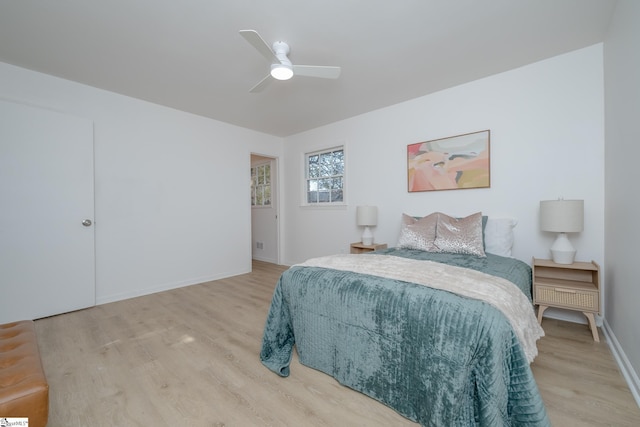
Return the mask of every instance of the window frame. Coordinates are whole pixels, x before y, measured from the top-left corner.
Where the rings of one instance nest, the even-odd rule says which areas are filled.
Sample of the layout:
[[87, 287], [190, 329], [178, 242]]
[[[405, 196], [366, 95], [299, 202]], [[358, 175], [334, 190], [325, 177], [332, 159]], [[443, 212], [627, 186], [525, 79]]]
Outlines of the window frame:
[[[326, 209], [327, 208], [344, 208], [347, 204], [347, 145], [344, 143], [329, 147], [311, 150], [301, 154], [302, 172], [301, 187], [301, 207]], [[309, 202], [308, 186], [311, 179], [319, 179], [309, 177], [309, 157], [342, 150], [342, 175], [333, 175], [327, 176], [327, 179], [334, 179], [339, 176], [342, 180], [342, 200], [338, 201], [322, 202]]]
[[[271, 160], [265, 160], [251, 165], [250, 170], [250, 179], [251, 183], [250, 198], [250, 204], [252, 209], [254, 208], [261, 209], [273, 207], [273, 179], [272, 175], [273, 167]], [[264, 188], [269, 187], [269, 204], [257, 204], [257, 195], [258, 187], [262, 188], [264, 195]], [[257, 173], [258, 169], [266, 167], [267, 165], [269, 168], [268, 184], [266, 183], [259, 184], [258, 182]], [[256, 170], [256, 178], [254, 181], [254, 170]]]

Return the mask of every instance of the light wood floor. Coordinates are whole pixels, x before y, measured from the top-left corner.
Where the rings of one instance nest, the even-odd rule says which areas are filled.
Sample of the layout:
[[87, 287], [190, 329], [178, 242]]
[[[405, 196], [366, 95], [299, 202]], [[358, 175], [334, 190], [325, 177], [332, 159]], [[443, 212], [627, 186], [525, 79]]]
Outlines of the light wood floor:
[[[294, 355], [289, 378], [280, 378], [261, 365], [258, 357], [263, 326], [275, 284], [284, 267], [254, 261], [254, 271], [249, 274], [99, 306], [36, 321], [39, 344], [50, 389], [50, 427], [173, 426], [416, 426], [375, 400], [340, 385], [331, 377], [301, 365]], [[540, 354], [533, 364], [533, 369], [551, 419], [555, 426], [640, 426], [640, 411], [621, 376], [605, 342], [593, 343], [588, 327], [546, 319], [543, 325], [548, 335], [539, 342]]]

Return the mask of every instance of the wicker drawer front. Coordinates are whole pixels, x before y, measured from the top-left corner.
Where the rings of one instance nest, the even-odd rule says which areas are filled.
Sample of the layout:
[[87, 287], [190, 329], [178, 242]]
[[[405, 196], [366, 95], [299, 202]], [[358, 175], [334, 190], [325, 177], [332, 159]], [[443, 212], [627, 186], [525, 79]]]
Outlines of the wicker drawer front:
[[585, 311], [599, 311], [599, 296], [597, 291], [579, 291], [543, 286], [536, 286], [536, 304], [547, 304], [557, 306], [561, 306], [578, 309]]

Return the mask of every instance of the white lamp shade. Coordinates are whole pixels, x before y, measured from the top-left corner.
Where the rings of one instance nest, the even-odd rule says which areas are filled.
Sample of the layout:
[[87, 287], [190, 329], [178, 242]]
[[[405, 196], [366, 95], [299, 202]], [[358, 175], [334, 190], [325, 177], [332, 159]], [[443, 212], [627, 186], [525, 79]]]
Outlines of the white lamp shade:
[[570, 242], [566, 234], [572, 232], [581, 232], [583, 228], [584, 204], [583, 200], [560, 200], [540, 201], [540, 226], [542, 231], [554, 232], [559, 233], [550, 250], [553, 261], [558, 264], [571, 264], [574, 262], [576, 251]]
[[362, 243], [365, 245], [372, 245], [374, 240], [373, 234], [368, 226], [373, 226], [377, 225], [377, 206], [358, 206], [356, 214], [357, 224], [359, 226], [364, 226], [365, 228], [362, 237]]
[[583, 231], [584, 204], [584, 200], [558, 200], [540, 201], [540, 227], [542, 231], [565, 233], [572, 232], [579, 232]]
[[373, 226], [377, 225], [377, 206], [358, 206], [356, 214], [357, 220], [357, 226]]

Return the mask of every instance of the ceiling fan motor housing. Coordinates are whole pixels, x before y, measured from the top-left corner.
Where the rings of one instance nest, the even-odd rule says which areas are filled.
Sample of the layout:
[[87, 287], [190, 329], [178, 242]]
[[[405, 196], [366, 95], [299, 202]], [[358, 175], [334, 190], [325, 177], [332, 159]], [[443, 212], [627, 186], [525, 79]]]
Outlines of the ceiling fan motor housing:
[[288, 59], [288, 55], [290, 52], [290, 48], [288, 44], [284, 42], [278, 41], [273, 43], [272, 48], [273, 46], [273, 51], [275, 55], [280, 61], [281, 63], [285, 64], [292, 65], [291, 61]]

